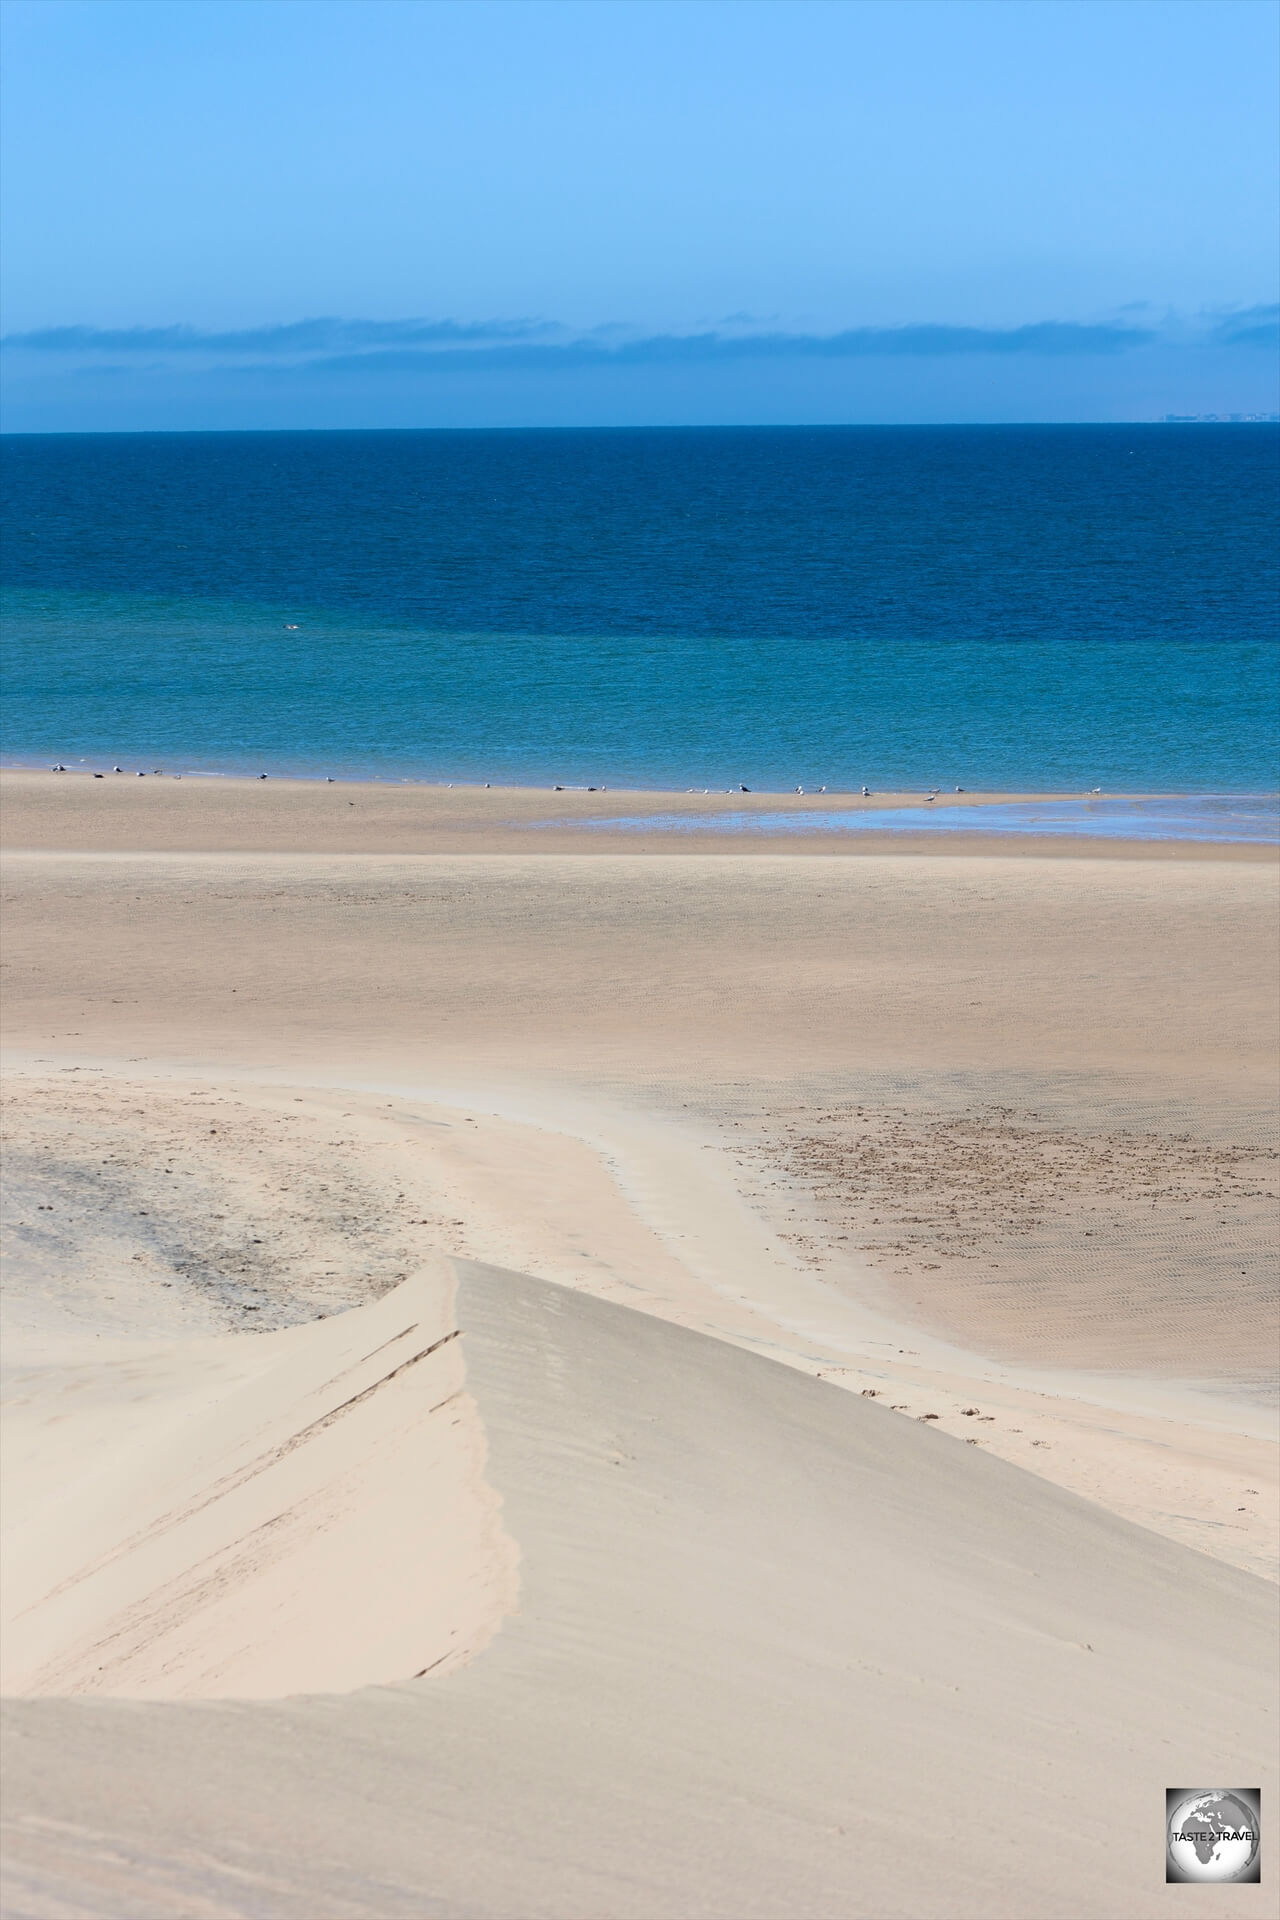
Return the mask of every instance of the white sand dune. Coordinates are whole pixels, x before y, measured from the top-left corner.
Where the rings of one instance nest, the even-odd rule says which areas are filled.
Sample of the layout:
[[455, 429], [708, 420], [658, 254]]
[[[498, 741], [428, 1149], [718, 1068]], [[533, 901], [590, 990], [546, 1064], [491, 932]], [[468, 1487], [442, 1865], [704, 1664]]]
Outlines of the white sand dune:
[[[1163, 1788], [1190, 1778], [1258, 1782], [1272, 1806], [1275, 1595], [1265, 1583], [1137, 1528], [975, 1449], [769, 1360], [607, 1302], [493, 1269], [462, 1265], [457, 1310], [466, 1380], [485, 1430], [486, 1473], [521, 1557], [519, 1604], [482, 1653], [415, 1684], [254, 1704], [42, 1699], [8, 1703], [7, 1910], [16, 1915], [253, 1916], [667, 1916], [1139, 1916], [1162, 1911]], [[362, 1334], [324, 1364], [363, 1358], [353, 1385], [386, 1378], [385, 1357], [363, 1359], [374, 1314], [404, 1324], [405, 1289], [334, 1324], [240, 1342], [279, 1355]], [[399, 1509], [382, 1508], [377, 1541], [354, 1512], [333, 1526], [328, 1569], [351, 1557], [350, 1587], [381, 1588]], [[396, 1376], [429, 1432], [442, 1386], [429, 1360]], [[1203, 1888], [1198, 1912], [1268, 1912], [1269, 1888]], [[425, 1535], [439, 1511], [418, 1457], [403, 1458]], [[188, 1691], [221, 1691], [220, 1677], [189, 1643], [183, 1656]], [[301, 1365], [263, 1364], [297, 1423]], [[486, 1547], [462, 1528], [454, 1546], [493, 1554], [493, 1506], [481, 1498]], [[328, 1427], [359, 1461], [361, 1428], [346, 1417]], [[214, 1608], [207, 1621], [224, 1650], [236, 1639]]]
[[351, 1688], [405, 1677], [475, 1653], [514, 1600], [514, 1555], [483, 1479], [483, 1438], [471, 1398], [463, 1390], [451, 1276], [442, 1262], [374, 1303], [303, 1328], [162, 1346], [104, 1364], [31, 1367], [8, 1388], [3, 1420], [4, 1532], [0, 1682], [7, 1693], [246, 1698]]

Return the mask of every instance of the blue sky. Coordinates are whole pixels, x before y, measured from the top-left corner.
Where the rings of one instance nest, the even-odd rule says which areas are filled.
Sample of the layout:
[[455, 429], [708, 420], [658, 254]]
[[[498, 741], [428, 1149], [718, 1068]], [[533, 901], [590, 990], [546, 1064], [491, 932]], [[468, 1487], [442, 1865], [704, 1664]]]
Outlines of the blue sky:
[[1172, 412], [1277, 410], [1277, 9], [1267, 0], [820, 0], [515, 0], [358, 0], [9, 0], [4, 9], [4, 424], [9, 430], [1149, 418]]

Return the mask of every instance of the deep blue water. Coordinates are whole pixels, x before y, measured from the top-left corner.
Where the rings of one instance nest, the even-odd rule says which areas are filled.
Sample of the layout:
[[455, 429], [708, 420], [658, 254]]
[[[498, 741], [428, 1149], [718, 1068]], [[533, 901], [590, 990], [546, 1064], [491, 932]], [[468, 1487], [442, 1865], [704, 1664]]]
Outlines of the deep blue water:
[[122, 763], [164, 767], [647, 787], [845, 785], [1243, 792], [1276, 787], [1278, 430], [1263, 426], [310, 433], [8, 437], [3, 443], [3, 750], [9, 761]]

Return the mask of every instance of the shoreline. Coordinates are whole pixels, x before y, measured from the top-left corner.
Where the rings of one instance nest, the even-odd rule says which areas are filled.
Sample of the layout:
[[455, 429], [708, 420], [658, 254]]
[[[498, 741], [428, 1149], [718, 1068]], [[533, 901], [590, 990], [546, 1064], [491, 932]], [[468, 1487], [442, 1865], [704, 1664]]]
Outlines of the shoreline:
[[[1132, 835], [1114, 809], [1185, 806], [1217, 797], [1155, 793], [1093, 796], [1030, 792], [976, 792], [927, 798], [921, 793], [702, 792], [578, 787], [489, 787], [366, 780], [180, 775], [151, 771], [140, 788], [136, 776], [0, 768], [0, 839], [10, 851], [289, 853], [713, 854], [862, 856], [882, 854], [1273, 861], [1278, 842], [1260, 837], [1214, 838], [1167, 831], [1140, 814]], [[1099, 831], [1078, 830], [1077, 820], [1037, 819], [1038, 810], [1091, 805], [1107, 810]], [[1220, 796], [1254, 803], [1248, 831], [1270, 826], [1271, 795]]]
[[1270, 800], [1280, 799], [1280, 789], [1215, 785], [1194, 788], [1150, 787], [1087, 789], [1082, 787], [932, 788], [926, 785], [875, 788], [865, 797], [859, 788], [819, 787], [793, 788], [747, 787], [738, 782], [726, 788], [647, 786], [608, 783], [450, 780], [412, 774], [395, 777], [380, 773], [344, 772], [332, 775], [270, 767], [256, 770], [182, 765], [175, 767], [116, 767], [108, 754], [101, 755], [101, 764], [84, 759], [57, 767], [44, 760], [0, 757], [0, 780], [15, 776], [78, 775], [82, 777], [156, 777], [255, 786], [265, 779], [287, 785], [322, 788], [334, 784], [399, 792], [592, 795], [667, 803], [728, 800], [736, 804], [812, 805], [816, 801], [853, 806], [869, 803], [906, 807], [923, 805], [929, 792], [949, 804], [968, 807], [1017, 802], [1049, 803], [1100, 797], [1113, 801], [1193, 801], [1208, 798]]

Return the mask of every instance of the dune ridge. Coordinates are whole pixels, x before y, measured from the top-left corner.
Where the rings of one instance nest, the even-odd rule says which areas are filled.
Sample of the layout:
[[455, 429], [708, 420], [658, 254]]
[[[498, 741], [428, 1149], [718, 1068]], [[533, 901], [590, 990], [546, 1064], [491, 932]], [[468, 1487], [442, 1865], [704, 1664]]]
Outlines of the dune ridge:
[[6, 1693], [123, 1695], [131, 1698], [272, 1697], [391, 1681], [468, 1657], [484, 1644], [514, 1602], [516, 1554], [483, 1477], [484, 1433], [464, 1380], [451, 1271], [439, 1263], [370, 1304], [298, 1329], [167, 1345], [103, 1363], [32, 1367], [9, 1384], [4, 1411], [4, 1596], [0, 1683]]
[[[1067, 1912], [1119, 1919], [1164, 1911], [1158, 1868], [1163, 1803], [1151, 1779], [1183, 1775], [1192, 1759], [1225, 1778], [1245, 1767], [1270, 1799], [1274, 1594], [1264, 1583], [1155, 1536], [944, 1435], [712, 1337], [543, 1281], [460, 1261], [457, 1305], [472, 1391], [489, 1435], [489, 1473], [521, 1550], [522, 1600], [482, 1656], [405, 1685], [257, 1703], [24, 1700], [6, 1706], [13, 1790], [5, 1804], [7, 1871], [21, 1913], [242, 1914], [269, 1920], [464, 1913], [569, 1920], [727, 1915], [1059, 1920]], [[1205, 1913], [1264, 1912], [1264, 1889], [1201, 1890]]]
[[228, 1328], [250, 1333], [360, 1306], [444, 1253], [512, 1267], [699, 1330], [881, 1402], [907, 1419], [921, 1418], [1170, 1537], [1275, 1580], [1280, 1532], [1274, 1407], [1238, 1390], [1235, 1374], [1208, 1383], [1177, 1377], [1189, 1350], [1177, 1319], [1166, 1331], [1163, 1372], [1141, 1371], [1120, 1352], [1107, 1373], [1069, 1365], [1069, 1338], [1090, 1295], [1072, 1286], [1040, 1289], [1040, 1344], [1010, 1361], [961, 1344], [899, 1306], [859, 1260], [825, 1271], [787, 1226], [803, 1193], [786, 1183], [774, 1191], [772, 1219], [741, 1187], [745, 1136], [686, 1108], [680, 1115], [534, 1082], [512, 1085], [481, 1078], [423, 1089], [277, 1073], [84, 1060], [51, 1065], [12, 1055], [6, 1071], [5, 1250], [13, 1283], [0, 1300], [7, 1368], [136, 1359], [138, 1351]]

